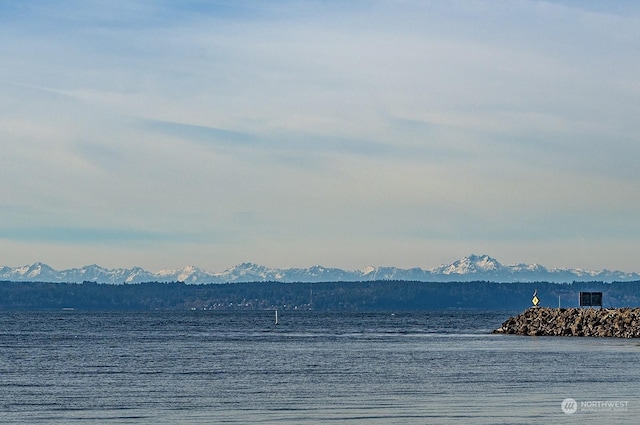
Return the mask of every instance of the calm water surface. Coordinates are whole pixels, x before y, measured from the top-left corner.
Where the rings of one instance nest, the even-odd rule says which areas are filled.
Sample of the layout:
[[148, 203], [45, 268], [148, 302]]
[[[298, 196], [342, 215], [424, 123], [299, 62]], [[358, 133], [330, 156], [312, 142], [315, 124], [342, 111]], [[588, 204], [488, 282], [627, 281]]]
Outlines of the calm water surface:
[[[515, 312], [350, 313], [279, 312], [280, 324], [275, 327], [273, 312], [156, 312], [152, 313], [0, 312], [0, 424], [250, 424], [422, 424], [637, 423], [640, 416], [640, 341], [613, 339], [505, 336], [488, 333]], [[566, 398], [576, 399], [575, 414], [565, 414], [560, 406]]]

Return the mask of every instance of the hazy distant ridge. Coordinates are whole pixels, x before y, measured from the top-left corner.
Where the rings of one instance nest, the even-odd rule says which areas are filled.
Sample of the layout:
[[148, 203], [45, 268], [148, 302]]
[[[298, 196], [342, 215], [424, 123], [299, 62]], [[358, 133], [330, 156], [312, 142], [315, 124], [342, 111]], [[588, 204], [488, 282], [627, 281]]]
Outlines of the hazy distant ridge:
[[560, 282], [585, 281], [600, 281], [607, 282], [640, 280], [640, 274], [606, 270], [592, 271], [559, 268], [551, 269], [535, 264], [530, 265], [524, 264], [504, 265], [487, 255], [470, 255], [452, 263], [426, 270], [419, 268], [404, 269], [393, 267], [370, 267], [354, 271], [322, 267], [274, 269], [250, 263], [243, 263], [221, 272], [210, 272], [191, 266], [176, 270], [163, 270], [155, 273], [136, 267], [129, 269], [108, 269], [95, 265], [58, 271], [43, 263], [36, 263], [20, 267], [0, 267], [0, 280], [17, 281], [62, 282], [79, 282], [90, 281], [113, 284], [150, 282], [181, 282], [197, 284], [212, 283], [271, 281], [291, 282], [367, 281], [382, 280], [400, 280], [442, 282], [483, 280], [501, 282], [526, 282], [537, 281]]

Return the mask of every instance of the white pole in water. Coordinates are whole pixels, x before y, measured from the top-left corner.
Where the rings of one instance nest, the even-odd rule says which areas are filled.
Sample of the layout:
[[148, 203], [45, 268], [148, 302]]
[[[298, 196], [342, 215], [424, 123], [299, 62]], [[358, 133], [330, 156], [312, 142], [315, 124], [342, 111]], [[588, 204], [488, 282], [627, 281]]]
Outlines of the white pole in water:
[[275, 324], [278, 325], [278, 312], [276, 308], [275, 313]]

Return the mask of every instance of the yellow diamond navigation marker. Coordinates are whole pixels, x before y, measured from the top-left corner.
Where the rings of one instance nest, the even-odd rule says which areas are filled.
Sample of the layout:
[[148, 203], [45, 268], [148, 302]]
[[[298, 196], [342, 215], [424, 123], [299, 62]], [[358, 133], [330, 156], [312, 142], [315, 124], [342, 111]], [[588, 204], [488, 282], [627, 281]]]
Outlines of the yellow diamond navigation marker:
[[537, 296], [537, 289], [535, 289], [534, 292], [532, 300], [533, 305], [537, 307], [539, 303], [540, 300], [539, 299]]

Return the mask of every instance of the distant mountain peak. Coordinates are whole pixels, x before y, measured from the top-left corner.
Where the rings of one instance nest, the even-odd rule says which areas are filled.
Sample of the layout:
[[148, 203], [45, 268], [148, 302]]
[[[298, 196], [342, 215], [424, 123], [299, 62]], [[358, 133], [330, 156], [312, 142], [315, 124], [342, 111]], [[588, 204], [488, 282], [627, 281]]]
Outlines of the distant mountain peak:
[[473, 254], [463, 258], [448, 265], [444, 265], [431, 270], [435, 272], [435, 273], [449, 275], [466, 275], [484, 273], [491, 271], [497, 271], [503, 268], [502, 264], [493, 258], [485, 254], [483, 255], [477, 255]]
[[372, 266], [368, 266], [362, 269], [361, 268], [361, 273], [366, 276], [367, 275], [375, 272], [376, 271], [376, 267]]
[[401, 280], [430, 282], [473, 281], [481, 280], [503, 282], [528, 282], [532, 281], [567, 282], [588, 280], [609, 282], [616, 281], [640, 281], [640, 275], [636, 273], [627, 273], [605, 269], [601, 271], [587, 271], [580, 269], [547, 268], [538, 264], [524, 264], [504, 265], [487, 254], [479, 255], [473, 254], [448, 264], [442, 265], [428, 270], [420, 268], [403, 269], [395, 267], [382, 267], [368, 266], [360, 270], [350, 271], [317, 265], [307, 268], [296, 268], [274, 269], [253, 263], [247, 262], [236, 265], [222, 272], [208, 272], [190, 264], [175, 270], [162, 270], [156, 273], [149, 272], [140, 267], [109, 269], [93, 264], [88, 266], [58, 271], [43, 263], [39, 262], [19, 267], [0, 266], [0, 280], [13, 281], [69, 282], [80, 283], [86, 281], [115, 284], [148, 282], [155, 281], [161, 282], [212, 283], [270, 281], [291, 282], [371, 281], [376, 280]]

